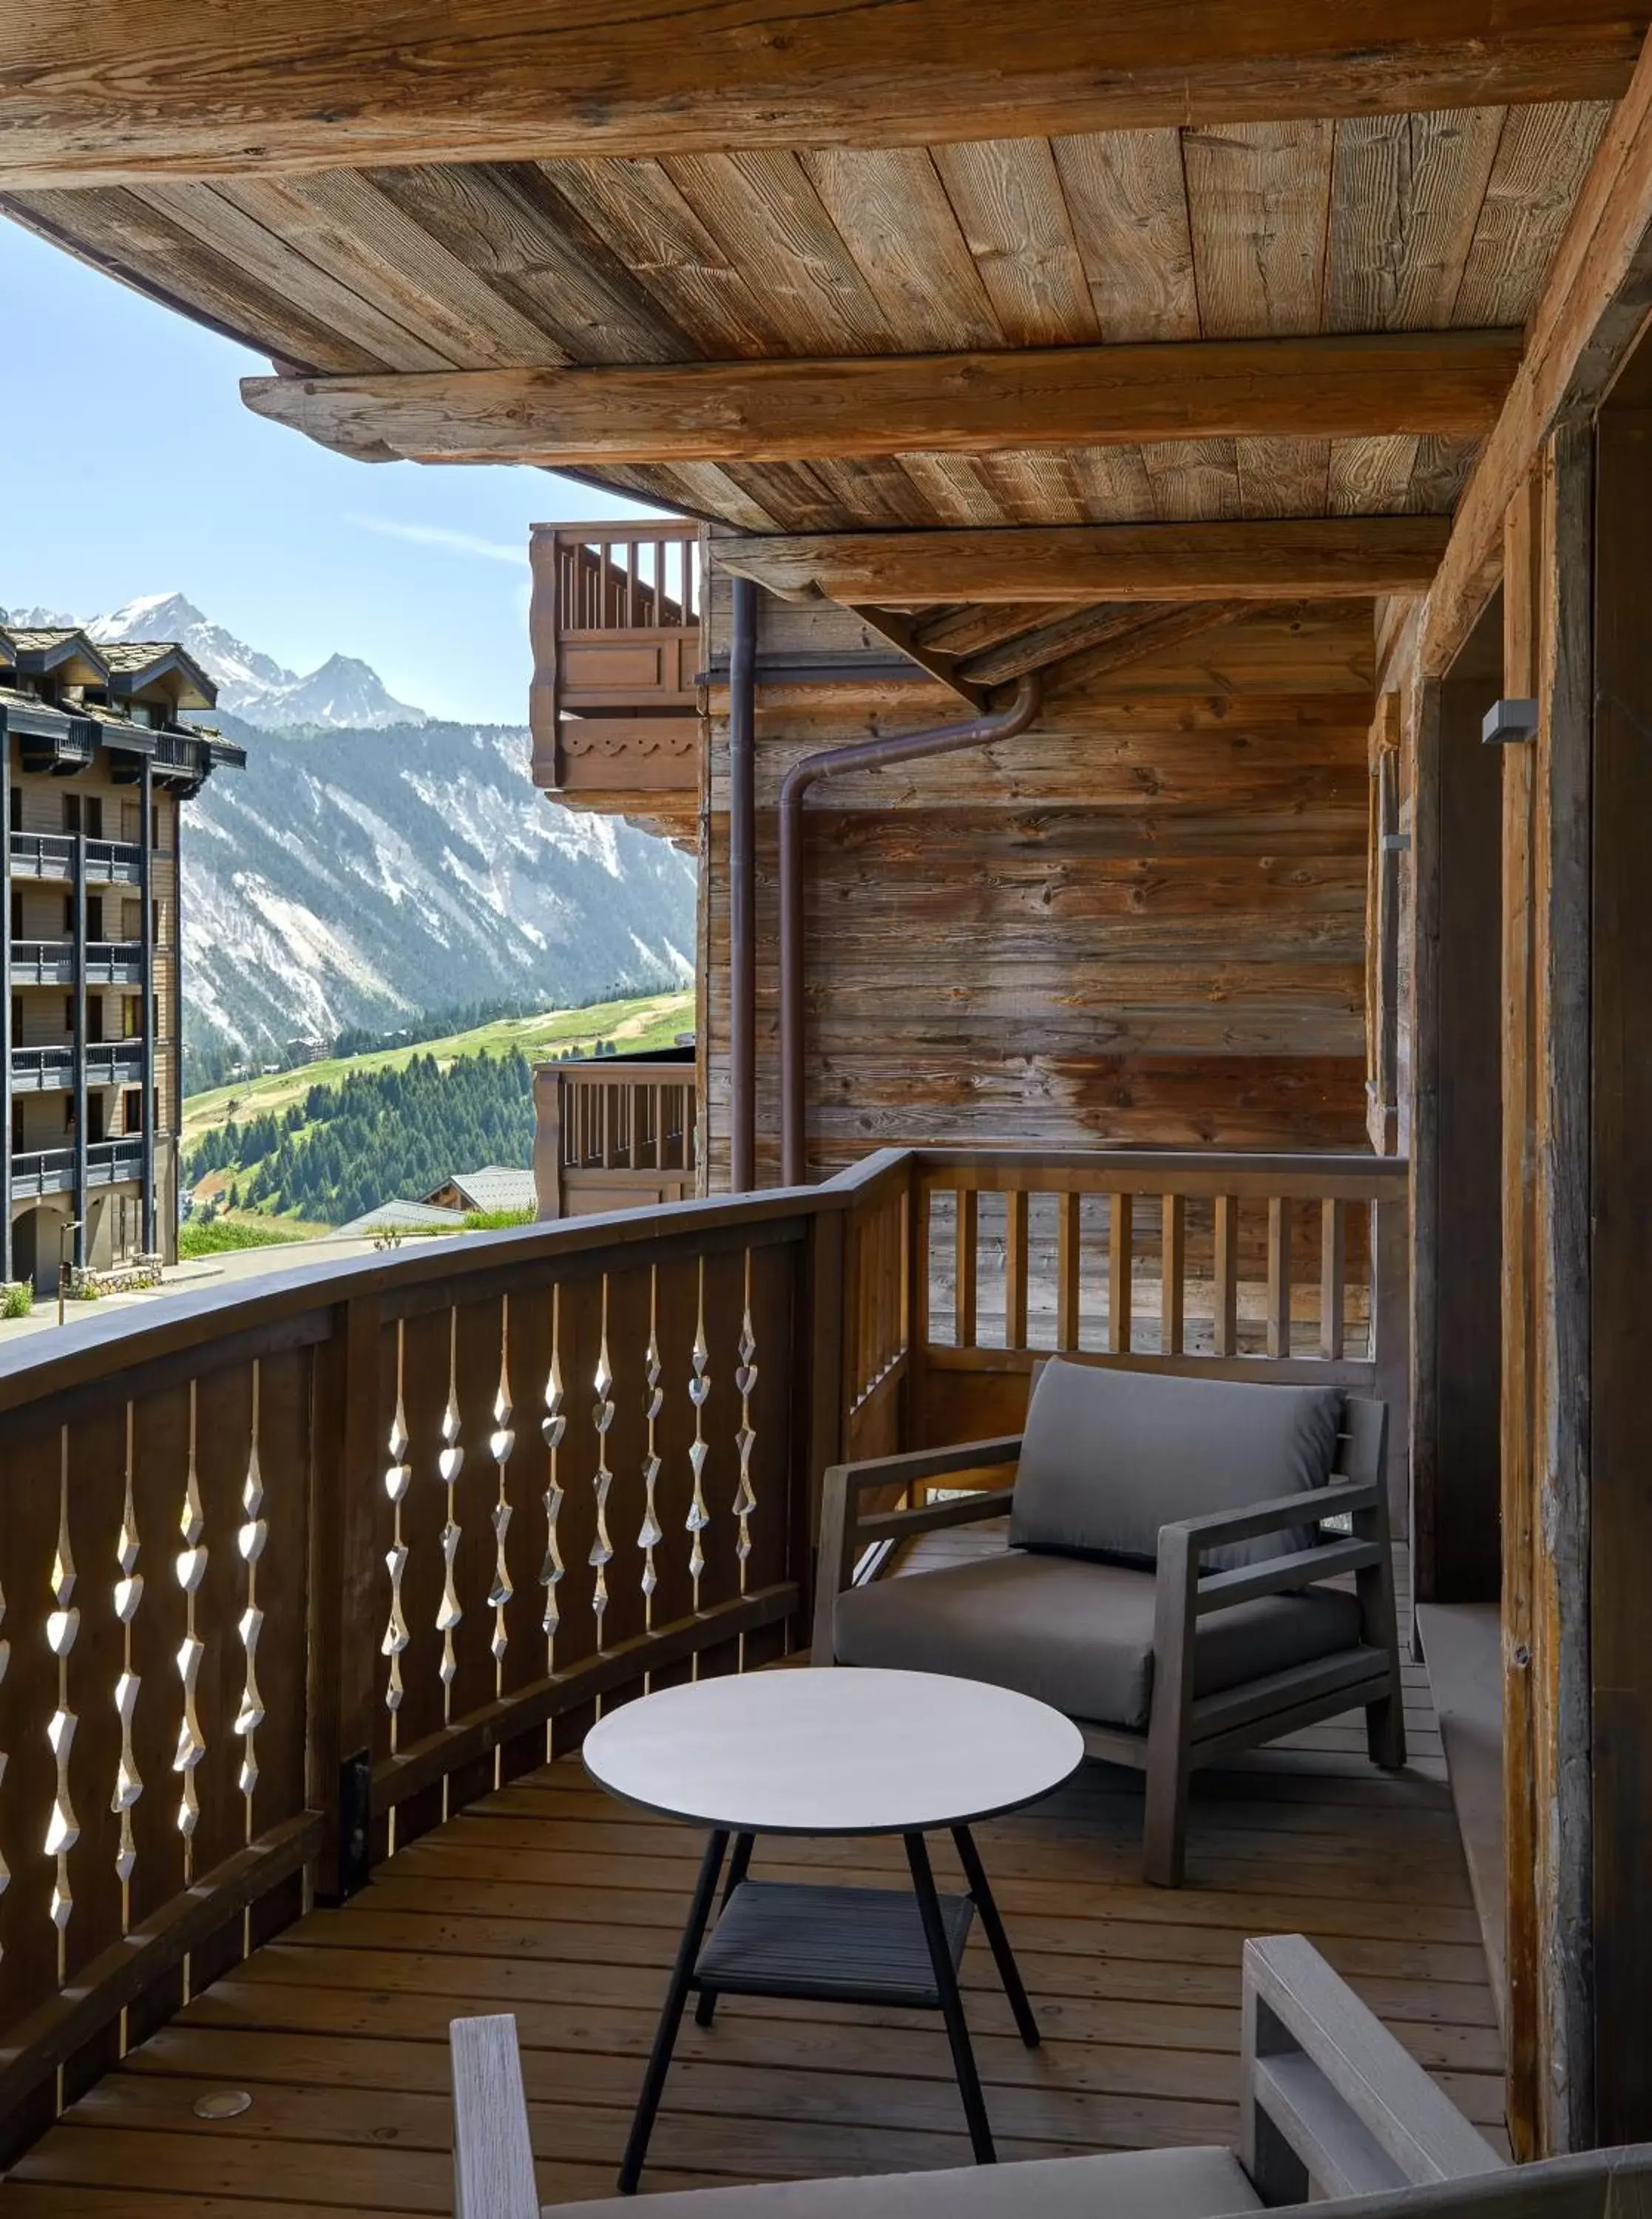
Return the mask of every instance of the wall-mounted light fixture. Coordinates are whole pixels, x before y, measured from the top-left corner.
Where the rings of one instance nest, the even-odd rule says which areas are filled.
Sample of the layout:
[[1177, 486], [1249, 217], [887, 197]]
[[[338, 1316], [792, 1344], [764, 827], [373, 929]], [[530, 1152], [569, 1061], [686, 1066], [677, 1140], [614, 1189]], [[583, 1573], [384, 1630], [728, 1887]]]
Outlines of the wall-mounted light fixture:
[[1535, 699], [1500, 699], [1492, 705], [1482, 721], [1481, 743], [1487, 744], [1506, 744], [1530, 741], [1536, 734], [1538, 724], [1538, 705]]
[[1383, 852], [1399, 854], [1410, 852], [1412, 846], [1412, 837], [1410, 833], [1406, 831], [1394, 831], [1382, 834], [1380, 845]]

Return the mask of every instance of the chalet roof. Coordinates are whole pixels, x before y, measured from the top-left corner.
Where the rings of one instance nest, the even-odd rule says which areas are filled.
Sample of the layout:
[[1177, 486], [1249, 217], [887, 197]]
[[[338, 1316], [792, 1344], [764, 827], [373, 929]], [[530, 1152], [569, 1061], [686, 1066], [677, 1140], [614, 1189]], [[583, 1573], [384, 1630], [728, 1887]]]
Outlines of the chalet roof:
[[[450, 1186], [458, 1191], [471, 1209], [481, 1213], [535, 1208], [537, 1203], [533, 1172], [492, 1164], [475, 1171], [452, 1174], [438, 1192]], [[434, 1196], [425, 1198], [433, 1203]]]
[[110, 643], [99, 649], [115, 681], [115, 691], [127, 695], [170, 675], [179, 678], [178, 707], [208, 708], [217, 705], [217, 686], [195, 658], [177, 643], [128, 642]]
[[337, 1228], [337, 1237], [365, 1237], [382, 1232], [432, 1233], [458, 1229], [463, 1226], [465, 1212], [414, 1201], [393, 1200], [362, 1215]]

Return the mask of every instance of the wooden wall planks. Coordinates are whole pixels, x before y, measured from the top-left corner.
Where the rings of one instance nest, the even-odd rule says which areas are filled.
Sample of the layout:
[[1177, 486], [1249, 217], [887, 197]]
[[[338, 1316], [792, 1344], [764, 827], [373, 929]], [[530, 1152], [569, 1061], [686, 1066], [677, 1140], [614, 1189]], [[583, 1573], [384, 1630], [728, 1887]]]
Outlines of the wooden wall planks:
[[[1136, 664], [1115, 682], [1146, 691], [1059, 695], [1034, 731], [993, 749], [835, 780], [813, 794], [806, 816], [807, 1076], [813, 1168], [829, 1168], [896, 1141], [1164, 1142], [1214, 1147], [1359, 1147], [1363, 1137], [1363, 974], [1370, 619], [1363, 610], [1363, 650], [1339, 615], [1327, 653], [1317, 619], [1274, 616], [1170, 652], [1163, 672]], [[778, 1120], [775, 807], [781, 777], [803, 755], [867, 732], [916, 729], [956, 714], [956, 704], [937, 686], [760, 689], [757, 721], [758, 1162], [763, 1181], [775, 1177]], [[713, 694], [704, 875], [708, 1160], [713, 1191], [727, 1180], [727, 760], [721, 695]], [[864, 628], [850, 612], [764, 600], [759, 656], [866, 652]], [[712, 566], [710, 600], [712, 651], [726, 642], [728, 582]], [[1175, 659], [1202, 647], [1206, 693]], [[1315, 690], [1282, 691], [1299, 674]]]

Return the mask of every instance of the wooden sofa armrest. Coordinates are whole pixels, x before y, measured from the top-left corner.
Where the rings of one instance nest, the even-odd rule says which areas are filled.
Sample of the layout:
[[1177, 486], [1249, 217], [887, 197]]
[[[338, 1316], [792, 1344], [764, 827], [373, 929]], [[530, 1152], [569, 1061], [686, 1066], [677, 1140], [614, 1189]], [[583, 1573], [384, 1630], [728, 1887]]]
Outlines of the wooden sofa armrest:
[[1246, 1940], [1244, 1950], [1240, 2160], [1266, 2205], [1306, 2202], [1311, 2191], [1332, 2198], [1459, 2179], [1506, 2169], [1502, 2160], [1435, 2083], [1302, 1936]]
[[1160, 1528], [1161, 1541], [1168, 1532], [1186, 1533], [1192, 1553], [1318, 1522], [1328, 1518], [1368, 1509], [1380, 1500], [1377, 1482], [1333, 1482], [1326, 1486], [1306, 1489], [1233, 1510], [1216, 1512], [1176, 1522]]
[[456, 2018], [449, 2024], [454, 2119], [455, 2210], [457, 2219], [541, 2219], [514, 2016], [506, 2015]]
[[972, 1491], [966, 1497], [917, 1508], [861, 1514], [859, 1500], [868, 1489], [898, 1489], [972, 1470], [1014, 1464], [1019, 1458], [1022, 1437], [1015, 1435], [832, 1466], [824, 1475], [810, 1659], [817, 1665], [831, 1664], [833, 1609], [836, 1595], [849, 1583], [854, 1560], [863, 1545], [1003, 1515], [1009, 1507], [1012, 1489]]

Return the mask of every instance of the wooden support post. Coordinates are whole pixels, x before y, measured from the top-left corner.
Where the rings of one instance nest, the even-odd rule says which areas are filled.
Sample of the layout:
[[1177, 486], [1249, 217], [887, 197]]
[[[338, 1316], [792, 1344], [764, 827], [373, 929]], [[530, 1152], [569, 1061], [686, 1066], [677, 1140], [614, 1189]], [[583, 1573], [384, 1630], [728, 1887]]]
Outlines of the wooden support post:
[[1078, 1350], [1081, 1300], [1081, 1196], [1078, 1191], [1064, 1192], [1058, 1198], [1058, 1304], [1056, 1346], [1059, 1352], [1070, 1352]]
[[1132, 1346], [1133, 1197], [1115, 1190], [1109, 1198], [1109, 1352], [1127, 1354]]
[[1160, 1353], [1166, 1355], [1182, 1355], [1185, 1346], [1184, 1290], [1186, 1261], [1186, 1211], [1184, 1197], [1169, 1193], [1163, 1197], [1161, 1208], [1161, 1320]]
[[[1613, 1807], [1611, 1735], [1591, 1730], [1589, 1098], [1592, 454], [1587, 430], [1556, 432], [1509, 514], [1506, 533], [1504, 693], [1538, 700], [1537, 737], [1504, 749], [1502, 1490], [1506, 1838], [1508, 1879], [1508, 2122], [1517, 2156], [1542, 2156], [1586, 2145], [1599, 2134], [1593, 2081], [1598, 2066], [1622, 2089], [1652, 2090], [1652, 2076], [1634, 2062], [1641, 2000], [1615, 2023], [1621, 2064], [1593, 2022], [1595, 1967], [1625, 2001], [1647, 1973], [1639, 1846], [1644, 1766], [1637, 1755], [1615, 1779], [1628, 1793]], [[1638, 1655], [1648, 1559], [1639, 1509], [1607, 1560], [1594, 1553], [1593, 1609], [1597, 1624], [1614, 1580], [1627, 1580]], [[1602, 477], [1632, 544], [1652, 478], [1637, 488]], [[1616, 1857], [1629, 1856], [1637, 1876], [1615, 1905], [1610, 1879]], [[1639, 836], [1624, 826], [1633, 880], [1645, 880]], [[1612, 2125], [1652, 2123], [1631, 2098]], [[1628, 1962], [1607, 1971], [1612, 1925]], [[1591, 1949], [1591, 1897], [1601, 1925]], [[1647, 572], [1632, 572], [1636, 606]]]

